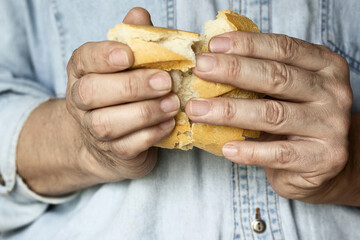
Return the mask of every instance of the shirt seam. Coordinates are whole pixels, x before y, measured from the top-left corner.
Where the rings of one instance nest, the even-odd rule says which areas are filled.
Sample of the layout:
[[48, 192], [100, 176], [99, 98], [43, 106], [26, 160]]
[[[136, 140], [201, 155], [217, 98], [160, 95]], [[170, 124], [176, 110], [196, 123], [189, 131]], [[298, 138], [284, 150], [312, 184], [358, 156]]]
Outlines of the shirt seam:
[[242, 210], [241, 195], [240, 190], [241, 192], [240, 183], [240, 175], [239, 166], [240, 165], [236, 164], [237, 168], [238, 187], [238, 195], [239, 207], [240, 223], [242, 232], [245, 240], [246, 240], [246, 236], [245, 231], [243, 224]]
[[328, 22], [329, 18], [329, 7], [328, 0], [322, 0], [322, 8], [321, 15], [322, 13], [321, 20], [322, 18], [321, 25], [321, 31], [322, 31], [321, 35], [322, 43], [325, 45], [329, 46], [332, 50], [337, 52], [344, 56], [347, 60], [351, 68], [358, 72], [360, 72], [360, 61], [359, 61], [352, 57], [338, 46], [333, 41], [329, 40], [329, 26]]
[[278, 203], [279, 199], [277, 194], [276, 193], [274, 194], [275, 202], [276, 215], [279, 228], [280, 235], [282, 239], [285, 239], [283, 233], [281, 229], [281, 220], [279, 212]]
[[260, 31], [262, 31], [262, 20], [263, 22], [262, 15], [262, 10], [263, 2], [264, 1], [260, 0], [259, 9], [259, 13], [260, 25], [259, 23], [260, 27]]
[[67, 83], [67, 77], [66, 66], [67, 64], [65, 56], [65, 33], [63, 25], [60, 19], [59, 20], [60, 12], [58, 6], [58, 4], [56, 0], [52, 0], [51, 3], [51, 7], [53, 10], [55, 20], [57, 29], [59, 34], [60, 51], [63, 65], [64, 73], [63, 77], [64, 77], [65, 86]]
[[233, 10], [233, 0], [229, 0], [229, 9], [232, 10]]
[[265, 179], [266, 195], [266, 205], [267, 213], [269, 221], [269, 228], [273, 239], [275, 239], [273, 232], [272, 227], [271, 219], [269, 209], [269, 198], [268, 193], [269, 195], [268, 187], [268, 183], [266, 177]]
[[272, 19], [272, 1], [270, 0], [268, 0], [268, 32], [271, 33], [272, 31], [271, 27], [272, 25], [271, 21]]
[[[249, 229], [252, 229], [251, 224], [251, 218], [252, 220], [251, 216], [250, 207], [249, 186], [249, 172], [248, 170], [249, 166], [247, 166], [245, 167], [246, 171], [246, 185], [247, 191], [248, 213], [248, 217]], [[254, 232], [252, 231], [251, 230], [251, 235], [253, 240], [255, 240]]]

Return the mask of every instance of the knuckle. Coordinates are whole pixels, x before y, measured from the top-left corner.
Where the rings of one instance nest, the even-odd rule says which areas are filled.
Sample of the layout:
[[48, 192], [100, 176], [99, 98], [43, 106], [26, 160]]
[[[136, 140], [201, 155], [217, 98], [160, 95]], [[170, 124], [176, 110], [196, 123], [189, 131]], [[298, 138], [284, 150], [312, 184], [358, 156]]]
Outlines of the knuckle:
[[129, 175], [129, 179], [135, 179], [142, 178], [149, 174], [153, 169], [156, 166], [154, 165], [150, 165], [146, 163], [145, 163], [142, 165], [137, 167], [131, 171]]
[[153, 113], [152, 109], [149, 103], [144, 103], [140, 105], [139, 110], [139, 117], [142, 122], [145, 123], [149, 122], [152, 119]]
[[227, 65], [227, 78], [230, 79], [238, 79], [241, 71], [241, 67], [240, 60], [236, 57], [232, 56], [228, 58]]
[[256, 147], [250, 145], [249, 147], [244, 149], [242, 148], [238, 149], [240, 150], [240, 156], [244, 156], [244, 158], [243, 158], [245, 162], [243, 163], [252, 165], [257, 163], [259, 158], [258, 157], [257, 150], [256, 152]]
[[339, 54], [332, 52], [331, 53], [330, 58], [332, 59], [334, 64], [339, 67], [342, 71], [348, 71], [349, 67], [347, 60], [342, 56]]
[[116, 154], [115, 155], [123, 159], [128, 160], [136, 157], [138, 154], [134, 148], [135, 147], [130, 146], [125, 142], [119, 142], [121, 143], [112, 144], [111, 147], [112, 151]]
[[340, 106], [344, 109], [350, 109], [353, 103], [353, 93], [350, 86], [346, 85], [347, 86], [338, 87], [337, 90], [337, 97], [336, 95], [337, 101], [338, 101]]
[[289, 188], [288, 185], [287, 179], [281, 178], [276, 178], [271, 181], [269, 181], [271, 186], [278, 195], [285, 198], [294, 198], [294, 196], [293, 194], [295, 193], [293, 188]]
[[264, 117], [265, 123], [266, 123], [272, 126], [279, 126], [283, 124], [285, 120], [285, 108], [283, 104], [281, 102], [272, 100], [269, 100], [265, 101], [265, 106]]
[[287, 144], [279, 144], [279, 145], [275, 150], [275, 161], [282, 165], [289, 163], [292, 158], [294, 158], [294, 157], [296, 153], [291, 145]]
[[349, 153], [346, 147], [338, 147], [334, 149], [336, 150], [331, 151], [333, 152], [331, 159], [332, 158], [331, 170], [335, 172], [338, 172], [342, 170], [346, 163], [348, 159], [349, 155]]
[[232, 41], [233, 47], [232, 45], [232, 49], [241, 49], [246, 51], [246, 55], [251, 56], [253, 56], [255, 52], [255, 46], [254, 41], [251, 34], [247, 33], [242, 33], [241, 38], [237, 39], [234, 41]]
[[127, 78], [126, 76], [123, 80], [122, 78], [122, 83], [123, 87], [122, 88], [123, 92], [122, 93], [123, 95], [128, 97], [131, 99], [137, 99], [140, 94], [140, 89], [139, 82], [136, 76], [132, 74], [127, 74]]
[[71, 58], [71, 60], [68, 65], [69, 73], [71, 73], [71, 69], [72, 69], [74, 73], [76, 78], [79, 78], [85, 74], [85, 70], [84, 65], [82, 59], [82, 51], [81, 49], [87, 45], [85, 44], [84, 44], [73, 52]]
[[290, 37], [286, 35], [279, 35], [276, 42], [275, 47], [276, 55], [277, 59], [279, 59], [283, 61], [290, 61], [295, 57], [298, 50], [298, 44], [295, 39], [293, 39]]
[[340, 118], [339, 117], [335, 124], [334, 128], [337, 129], [337, 136], [347, 136], [347, 134], [349, 131], [351, 123], [350, 116], [349, 118], [343, 117]]
[[86, 106], [91, 107], [93, 102], [93, 98], [95, 89], [94, 86], [94, 82], [91, 74], [89, 74], [84, 76], [77, 81], [79, 81], [77, 89], [78, 92], [79, 93], [74, 96], [78, 96], [78, 101], [82, 106]]
[[237, 111], [236, 105], [232, 99], [228, 98], [224, 98], [223, 101], [223, 107], [221, 108], [221, 112], [222, 111], [220, 116], [223, 116], [224, 120], [224, 121], [228, 121], [232, 120], [236, 117]]
[[88, 116], [86, 116], [89, 120], [89, 125], [88, 127], [93, 136], [98, 139], [108, 139], [112, 137], [111, 122], [108, 115], [106, 114], [99, 113], [96, 111], [92, 111], [85, 114]]
[[[143, 137], [143, 144], [145, 147], [147, 149], [153, 145], [156, 141], [158, 137], [159, 136], [156, 136], [150, 132], [146, 132]], [[157, 133], [155, 134], [159, 135], [162, 133]]]
[[136, 177], [136, 178], [140, 178], [144, 177], [150, 173], [154, 168], [155, 167], [157, 162], [157, 158], [151, 157], [148, 156], [149, 152], [145, 153], [147, 154], [141, 154], [137, 157], [136, 161], [138, 162], [133, 172]]
[[269, 85], [271, 89], [278, 92], [282, 92], [286, 91], [286, 88], [288, 84], [290, 75], [289, 70], [289, 69], [285, 64], [279, 63], [273, 63], [267, 66], [269, 66], [268, 72], [270, 72], [269, 77], [266, 78], [270, 81]]

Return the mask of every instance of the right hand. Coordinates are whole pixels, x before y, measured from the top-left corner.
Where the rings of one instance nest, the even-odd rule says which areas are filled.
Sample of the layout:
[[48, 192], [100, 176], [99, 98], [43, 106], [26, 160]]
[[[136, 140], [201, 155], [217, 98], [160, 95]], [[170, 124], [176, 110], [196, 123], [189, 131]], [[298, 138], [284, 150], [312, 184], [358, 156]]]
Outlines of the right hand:
[[[124, 179], [132, 179], [144, 176], [154, 168], [157, 158], [157, 149], [151, 147], [169, 135], [172, 131], [175, 125], [174, 117], [178, 112], [180, 105], [179, 99], [175, 94], [171, 93], [172, 83], [170, 75], [166, 71], [151, 69], [141, 69], [124, 71], [132, 66], [134, 59], [131, 49], [126, 45], [118, 42], [104, 41], [105, 42], [87, 43], [75, 50], [67, 66], [68, 80], [66, 99], [67, 109], [79, 124], [83, 141], [83, 145], [80, 160], [89, 172], [100, 178], [102, 182], [116, 181]], [[151, 24], [149, 12], [141, 8], [133, 8], [125, 17], [124, 22], [135, 24]]]

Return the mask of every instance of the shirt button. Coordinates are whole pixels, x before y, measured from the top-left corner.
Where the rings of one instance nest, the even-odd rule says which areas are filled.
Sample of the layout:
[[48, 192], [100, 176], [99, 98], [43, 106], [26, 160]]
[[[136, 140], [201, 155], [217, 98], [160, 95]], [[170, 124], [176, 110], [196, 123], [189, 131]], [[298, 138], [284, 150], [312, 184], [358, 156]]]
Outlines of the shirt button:
[[266, 229], [266, 223], [261, 219], [260, 210], [258, 207], [256, 210], [256, 214], [255, 218], [256, 218], [252, 223], [251, 225], [252, 229], [255, 233], [263, 233]]
[[257, 219], [253, 221], [251, 227], [252, 225], [252, 230], [257, 233], [263, 233], [266, 229], [266, 225], [264, 221], [262, 220], [257, 220]]

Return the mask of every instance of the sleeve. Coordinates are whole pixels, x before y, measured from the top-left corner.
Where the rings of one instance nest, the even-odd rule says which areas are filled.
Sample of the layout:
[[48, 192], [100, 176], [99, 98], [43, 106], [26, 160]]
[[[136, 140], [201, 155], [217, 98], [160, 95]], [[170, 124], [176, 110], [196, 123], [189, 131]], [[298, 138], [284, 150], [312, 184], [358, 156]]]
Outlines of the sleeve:
[[23, 17], [25, 11], [25, 7], [21, 8], [25, 1], [0, 1], [0, 30], [1, 34], [0, 41], [0, 233], [17, 229], [30, 223], [43, 214], [46, 210], [49, 204], [59, 204], [70, 200], [74, 195], [62, 198], [46, 198], [38, 195], [29, 189], [16, 172], [16, 150], [18, 137], [24, 123], [33, 109], [53, 96], [53, 92], [42, 85], [37, 81], [31, 60], [31, 55], [25, 27], [28, 23], [24, 22]]

